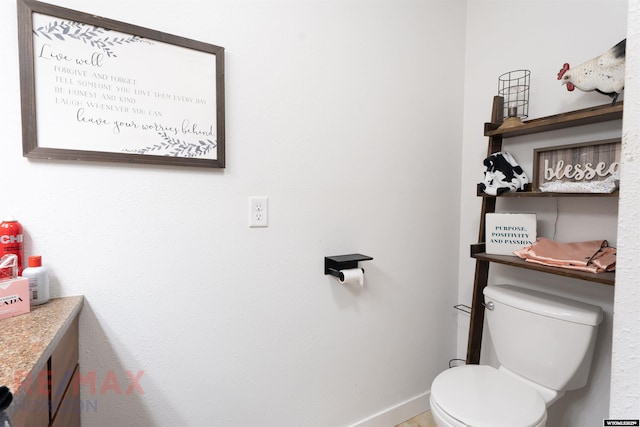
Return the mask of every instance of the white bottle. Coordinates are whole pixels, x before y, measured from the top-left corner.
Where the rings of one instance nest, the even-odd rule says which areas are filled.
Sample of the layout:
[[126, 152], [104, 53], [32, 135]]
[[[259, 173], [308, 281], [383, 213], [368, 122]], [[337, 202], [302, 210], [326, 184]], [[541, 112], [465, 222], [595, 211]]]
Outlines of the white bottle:
[[49, 278], [48, 269], [44, 266], [42, 266], [41, 256], [29, 256], [28, 261], [28, 267], [23, 270], [22, 277], [29, 278], [30, 304], [31, 306], [43, 304], [49, 301]]

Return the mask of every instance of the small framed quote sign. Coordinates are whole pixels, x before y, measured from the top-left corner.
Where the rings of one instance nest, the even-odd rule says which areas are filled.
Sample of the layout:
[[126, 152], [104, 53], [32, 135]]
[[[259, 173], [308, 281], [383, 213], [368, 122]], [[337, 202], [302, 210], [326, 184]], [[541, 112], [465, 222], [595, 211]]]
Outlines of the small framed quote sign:
[[610, 193], [618, 189], [621, 154], [621, 140], [620, 138], [544, 148], [534, 150], [534, 162], [533, 179], [534, 187], [540, 191], [546, 192], [573, 193]]
[[209, 44], [32, 0], [17, 0], [18, 19], [23, 140], [23, 155], [30, 158], [121, 162], [221, 168], [225, 166], [224, 48]]
[[487, 254], [504, 255], [514, 255], [513, 250], [518, 250], [535, 243], [537, 236], [537, 221], [536, 214], [512, 213], [487, 213], [485, 216], [485, 250]]

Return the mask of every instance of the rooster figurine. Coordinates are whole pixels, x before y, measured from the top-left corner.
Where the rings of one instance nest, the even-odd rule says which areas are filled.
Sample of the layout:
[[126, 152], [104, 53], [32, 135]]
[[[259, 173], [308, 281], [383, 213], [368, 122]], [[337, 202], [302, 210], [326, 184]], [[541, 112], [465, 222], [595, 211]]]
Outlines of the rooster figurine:
[[568, 63], [565, 63], [563, 67], [558, 74], [558, 80], [562, 80], [562, 84], [566, 84], [568, 91], [573, 91], [575, 87], [586, 92], [594, 90], [602, 94], [610, 96], [613, 100], [612, 105], [616, 102], [619, 95], [624, 88], [625, 61], [626, 47], [626, 38], [605, 53], [571, 69]]

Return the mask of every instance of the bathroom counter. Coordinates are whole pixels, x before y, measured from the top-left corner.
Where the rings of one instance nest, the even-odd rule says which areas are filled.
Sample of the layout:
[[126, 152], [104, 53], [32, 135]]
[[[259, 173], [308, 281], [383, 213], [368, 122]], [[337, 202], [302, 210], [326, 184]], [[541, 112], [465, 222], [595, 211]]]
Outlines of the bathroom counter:
[[[54, 390], [51, 383], [57, 380], [54, 369], [58, 361], [64, 362], [69, 369], [76, 370], [78, 357], [78, 317], [84, 302], [83, 295], [51, 299], [48, 303], [32, 307], [30, 312], [0, 321], [0, 384], [9, 387], [14, 395], [14, 401], [5, 412], [12, 418], [15, 427], [19, 427], [23, 421], [29, 425], [39, 425], [39, 417], [44, 417], [40, 410], [32, 410], [36, 405], [27, 405], [27, 400], [50, 398], [59, 405], [64, 396], [50, 396]], [[50, 414], [47, 407], [45, 425], [55, 425], [55, 413]], [[71, 375], [66, 373], [66, 381], [70, 382]], [[29, 410], [16, 411], [22, 407]], [[46, 379], [49, 373], [51, 379]], [[66, 390], [65, 383], [62, 388]]]

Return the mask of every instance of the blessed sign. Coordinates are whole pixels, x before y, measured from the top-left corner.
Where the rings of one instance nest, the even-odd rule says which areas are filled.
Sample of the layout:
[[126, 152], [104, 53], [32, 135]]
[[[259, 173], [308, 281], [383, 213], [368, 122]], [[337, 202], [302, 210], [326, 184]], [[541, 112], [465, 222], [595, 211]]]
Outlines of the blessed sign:
[[612, 189], [619, 178], [621, 151], [621, 139], [616, 139], [606, 140], [538, 149], [534, 150], [534, 184], [535, 188], [542, 191], [575, 192], [609, 192], [605, 189]]

